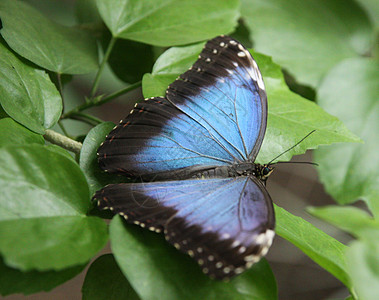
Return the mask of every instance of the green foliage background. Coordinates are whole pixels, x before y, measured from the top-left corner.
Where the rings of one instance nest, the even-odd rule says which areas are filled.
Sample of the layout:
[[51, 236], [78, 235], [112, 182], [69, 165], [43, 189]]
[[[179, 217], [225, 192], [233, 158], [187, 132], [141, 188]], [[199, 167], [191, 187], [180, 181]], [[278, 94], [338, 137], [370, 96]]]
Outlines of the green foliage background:
[[[168, 84], [193, 64], [205, 41], [221, 34], [230, 34], [249, 47], [262, 72], [268, 93], [269, 111], [267, 132], [257, 162], [264, 163], [290, 147], [312, 130], [317, 132], [280, 159], [285, 160], [314, 148], [320, 178], [337, 203], [333, 206], [308, 209], [310, 213], [353, 235], [356, 239], [349, 245], [344, 245], [306, 221], [276, 206], [277, 233], [300, 249], [318, 264], [346, 285], [353, 299], [376, 299], [379, 294], [379, 138], [379, 2], [367, 0], [240, 0], [107, 0], [79, 0], [75, 2], [76, 16], [75, 26], [60, 25], [34, 6], [18, 0], [0, 0], [1, 35], [0, 40], [0, 196], [0, 293], [5, 296], [14, 293], [27, 294], [50, 290], [80, 273], [84, 267], [110, 239], [113, 254], [101, 256], [91, 264], [82, 289], [84, 299], [277, 299], [277, 290], [274, 275], [265, 259], [229, 283], [213, 281], [203, 274], [194, 262], [168, 245], [161, 236], [130, 226], [125, 226], [117, 216], [107, 226], [90, 202], [92, 194], [107, 183], [123, 180], [101, 172], [96, 163], [96, 150], [114, 124], [102, 121], [86, 110], [104, 104], [141, 86], [145, 97], [163, 95]], [[64, 90], [78, 74], [94, 74], [91, 91], [82, 94], [81, 103], [75, 104]], [[105, 92], [99, 92], [99, 83], [107, 64], [123, 83]], [[69, 130], [70, 119], [86, 124], [82, 132]], [[369, 207], [366, 211], [347, 205], [362, 199]]]

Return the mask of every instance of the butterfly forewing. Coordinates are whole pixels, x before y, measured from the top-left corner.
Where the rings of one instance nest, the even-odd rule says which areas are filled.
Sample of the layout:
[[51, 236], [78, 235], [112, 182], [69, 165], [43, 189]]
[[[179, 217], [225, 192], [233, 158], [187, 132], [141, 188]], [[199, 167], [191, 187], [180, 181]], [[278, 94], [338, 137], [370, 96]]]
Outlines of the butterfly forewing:
[[112, 131], [98, 151], [100, 167], [110, 172], [126, 173], [133, 176], [147, 178], [152, 177], [159, 178], [159, 174], [170, 172], [199, 165], [206, 166], [215, 166], [231, 164], [233, 157], [220, 146], [210, 135], [206, 129], [173, 106], [165, 98], [151, 98], [142, 103], [136, 105], [131, 114]]
[[108, 136], [98, 151], [100, 166], [108, 172], [125, 173], [138, 177], [159, 178], [159, 174], [190, 167], [195, 165], [205, 167], [227, 165], [248, 160], [253, 162], [261, 145], [267, 122], [267, 101], [263, 82], [258, 67], [248, 51], [239, 43], [228, 37], [217, 37], [207, 43], [197, 62], [167, 89], [166, 98], [152, 98], [138, 104], [131, 112]]
[[215, 38], [207, 43], [195, 64], [168, 88], [166, 94], [167, 99], [197, 122], [209, 130], [213, 137], [220, 141], [237, 159], [254, 161], [261, 145], [266, 127], [267, 115], [267, 100], [263, 80], [257, 65], [250, 54], [241, 44], [230, 38], [224, 36]]

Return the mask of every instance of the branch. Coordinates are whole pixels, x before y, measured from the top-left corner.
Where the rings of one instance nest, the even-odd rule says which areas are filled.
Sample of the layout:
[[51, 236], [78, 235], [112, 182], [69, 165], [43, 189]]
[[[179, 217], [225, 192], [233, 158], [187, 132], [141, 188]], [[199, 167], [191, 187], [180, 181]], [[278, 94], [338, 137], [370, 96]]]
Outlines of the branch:
[[71, 116], [76, 114], [82, 111], [92, 107], [99, 106], [106, 103], [123, 94], [125, 94], [130, 91], [142, 85], [141, 81], [135, 83], [130, 85], [127, 87], [115, 92], [104, 98], [103, 99], [99, 98], [95, 98], [93, 101], [84, 103], [78, 106], [72, 110], [62, 115], [61, 119], [66, 119], [71, 117]]
[[101, 123], [103, 123], [103, 121], [93, 116], [87, 114], [81, 113], [77, 112], [79, 113], [74, 113], [69, 116], [70, 119], [81, 121], [88, 124], [92, 126], [95, 126]]
[[111, 53], [117, 38], [116, 38], [112, 36], [112, 37], [109, 43], [99, 68], [94, 81], [93, 84], [90, 94], [90, 98], [93, 99], [97, 91], [98, 86], [100, 78], [101, 75]]
[[44, 135], [45, 140], [46, 140], [65, 149], [75, 153], [75, 154], [79, 154], [82, 146], [82, 143], [78, 142], [63, 135], [52, 130], [47, 129]]

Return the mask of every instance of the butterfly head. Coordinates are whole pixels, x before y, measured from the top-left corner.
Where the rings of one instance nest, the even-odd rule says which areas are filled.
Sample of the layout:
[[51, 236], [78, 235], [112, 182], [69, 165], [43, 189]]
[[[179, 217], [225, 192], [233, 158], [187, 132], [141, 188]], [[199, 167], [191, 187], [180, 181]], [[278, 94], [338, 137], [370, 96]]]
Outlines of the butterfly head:
[[255, 167], [255, 176], [261, 180], [265, 182], [267, 179], [271, 174], [274, 170], [274, 168], [267, 164], [261, 165], [256, 164]]

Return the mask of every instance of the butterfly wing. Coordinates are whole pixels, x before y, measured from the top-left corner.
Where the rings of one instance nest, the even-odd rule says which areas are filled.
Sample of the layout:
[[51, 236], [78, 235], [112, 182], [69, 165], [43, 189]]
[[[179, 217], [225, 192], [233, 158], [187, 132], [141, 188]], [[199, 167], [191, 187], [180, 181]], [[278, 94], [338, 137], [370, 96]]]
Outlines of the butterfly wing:
[[230, 278], [242, 272], [266, 254], [271, 244], [274, 234], [273, 230], [275, 223], [273, 207], [270, 197], [261, 182], [254, 177], [240, 177], [236, 178], [224, 178], [170, 181], [143, 183], [132, 183], [109, 185], [95, 195], [100, 208], [108, 208], [121, 215], [129, 222], [133, 223], [157, 232], [164, 231], [167, 240], [177, 248], [193, 257], [207, 274], [218, 279]]
[[[240, 43], [226, 36], [220, 36], [207, 43], [196, 63], [167, 89], [165, 98], [152, 98], [142, 103], [137, 104], [128, 117], [119, 124], [108, 136], [98, 151], [100, 166], [105, 170], [111, 172], [127, 173], [134, 176], [162, 178], [170, 178], [161, 174], [184, 169], [205, 168], [230, 164], [247, 160], [254, 161], [262, 142], [267, 122], [267, 100], [262, 77], [256, 64], [250, 54]], [[182, 174], [179, 178], [185, 178]]]
[[[108, 136], [106, 140], [98, 150], [98, 156], [100, 167], [105, 170], [111, 172], [126, 173], [133, 176], [152, 177], [159, 179], [165, 178], [165, 174], [172, 179], [176, 179], [171, 172], [189, 169], [188, 174], [198, 166], [217, 166], [231, 164], [234, 160], [233, 156], [224, 149], [223, 145], [214, 139], [208, 130], [180, 111], [164, 98], [149, 98], [142, 103], [137, 104], [128, 117], [119, 124]], [[181, 173], [180, 178], [189, 177]]]
[[220, 36], [209, 41], [205, 46], [194, 65], [177, 80], [169, 86], [166, 92], [166, 98], [177, 107], [210, 131], [215, 138], [223, 143], [236, 158], [245, 161], [254, 161], [257, 155], [264, 137], [267, 121], [267, 98], [263, 81], [259, 68], [249, 52], [238, 41], [226, 36]]

